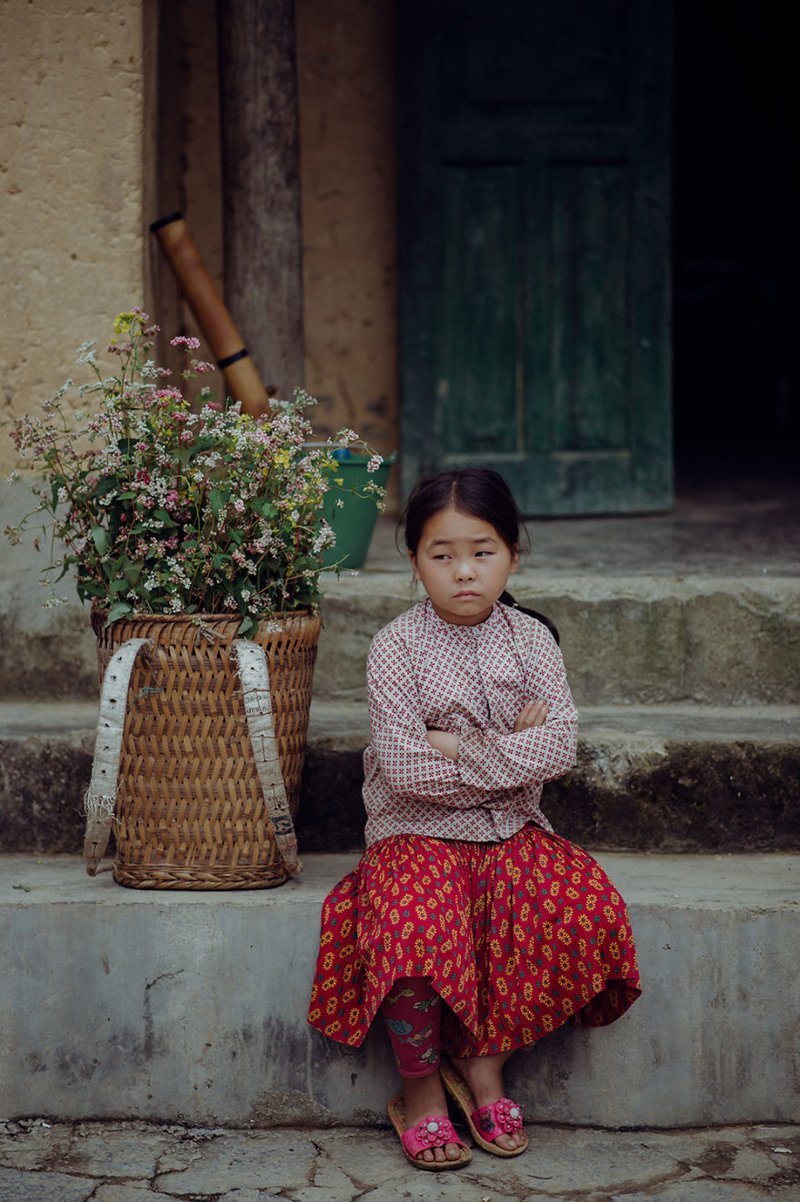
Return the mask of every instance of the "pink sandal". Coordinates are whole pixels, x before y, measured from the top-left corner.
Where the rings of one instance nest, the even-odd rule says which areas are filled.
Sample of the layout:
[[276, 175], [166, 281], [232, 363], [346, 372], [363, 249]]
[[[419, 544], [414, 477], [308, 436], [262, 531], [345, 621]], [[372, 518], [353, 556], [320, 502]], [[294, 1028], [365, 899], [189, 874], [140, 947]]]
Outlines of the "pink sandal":
[[522, 1108], [511, 1099], [501, 1098], [496, 1102], [477, 1109], [470, 1087], [451, 1065], [442, 1064], [440, 1069], [442, 1080], [446, 1090], [456, 1102], [465, 1117], [470, 1133], [478, 1145], [487, 1152], [500, 1157], [509, 1158], [518, 1156], [528, 1149], [528, 1139], [525, 1135], [523, 1145], [509, 1151], [497, 1146], [494, 1141], [502, 1134], [509, 1134], [521, 1131], [523, 1126]]
[[[457, 1135], [449, 1118], [443, 1115], [427, 1116], [412, 1128], [406, 1129], [404, 1098], [400, 1094], [388, 1103], [388, 1113], [394, 1127], [400, 1138], [404, 1154], [407, 1160], [417, 1168], [430, 1171], [441, 1171], [459, 1168], [469, 1164], [472, 1158], [472, 1153]], [[417, 1159], [420, 1152], [435, 1147], [442, 1147], [450, 1143], [459, 1145], [460, 1153], [458, 1160], [429, 1161]]]

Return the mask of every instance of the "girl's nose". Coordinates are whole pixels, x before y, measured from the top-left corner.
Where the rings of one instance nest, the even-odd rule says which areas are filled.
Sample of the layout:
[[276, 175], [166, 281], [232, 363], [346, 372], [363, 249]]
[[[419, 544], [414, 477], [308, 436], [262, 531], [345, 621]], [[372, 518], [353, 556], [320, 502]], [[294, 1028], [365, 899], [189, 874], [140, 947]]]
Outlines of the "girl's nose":
[[464, 561], [458, 561], [456, 568], [457, 577], [459, 580], [470, 579], [474, 578], [474, 566], [471, 559]]

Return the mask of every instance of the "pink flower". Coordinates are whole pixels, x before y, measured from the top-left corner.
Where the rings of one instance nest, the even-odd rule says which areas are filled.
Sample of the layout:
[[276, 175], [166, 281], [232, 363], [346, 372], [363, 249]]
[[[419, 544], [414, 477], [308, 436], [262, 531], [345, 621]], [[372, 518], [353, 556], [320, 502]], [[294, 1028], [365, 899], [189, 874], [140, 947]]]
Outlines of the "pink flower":
[[181, 346], [188, 350], [196, 350], [200, 348], [200, 340], [194, 337], [180, 336], [176, 336], [170, 340], [170, 345], [177, 347]]

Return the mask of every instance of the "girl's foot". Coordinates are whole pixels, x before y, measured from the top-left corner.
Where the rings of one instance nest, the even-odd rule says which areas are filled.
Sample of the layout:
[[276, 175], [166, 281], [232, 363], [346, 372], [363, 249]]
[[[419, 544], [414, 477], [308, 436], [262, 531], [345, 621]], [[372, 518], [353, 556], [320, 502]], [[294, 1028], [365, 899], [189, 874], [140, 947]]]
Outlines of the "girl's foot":
[[[413, 1127], [427, 1116], [447, 1115], [447, 1102], [439, 1071], [417, 1078], [403, 1078], [403, 1088], [405, 1104], [405, 1121], [407, 1129]], [[441, 1147], [425, 1149], [418, 1154], [417, 1159], [427, 1161], [458, 1161], [463, 1153], [463, 1145], [449, 1143]]]
[[[476, 1110], [495, 1103], [505, 1096], [502, 1071], [505, 1063], [512, 1053], [508, 1052], [487, 1056], [464, 1058], [451, 1057], [450, 1064], [467, 1085], [475, 1101]], [[522, 1150], [527, 1146], [527, 1137], [522, 1130], [498, 1135], [492, 1142], [499, 1148], [510, 1153]]]

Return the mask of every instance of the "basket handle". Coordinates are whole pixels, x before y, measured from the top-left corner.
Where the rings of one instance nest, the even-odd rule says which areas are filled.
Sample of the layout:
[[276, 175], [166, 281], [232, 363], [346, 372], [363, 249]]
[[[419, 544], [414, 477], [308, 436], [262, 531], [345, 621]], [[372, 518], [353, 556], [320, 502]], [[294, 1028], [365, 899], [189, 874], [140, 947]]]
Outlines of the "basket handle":
[[232, 654], [236, 659], [243, 692], [244, 706], [254, 759], [277, 849], [286, 870], [292, 877], [298, 877], [302, 869], [275, 737], [273, 726], [268, 664], [264, 650], [255, 642], [244, 639], [235, 639], [232, 645]]
[[[114, 817], [124, 725], [129, 684], [136, 658], [143, 647], [153, 643], [150, 639], [133, 638], [126, 641], [111, 657], [104, 675], [91, 779], [84, 801], [86, 824], [84, 843], [84, 859], [88, 875], [95, 876], [100, 862], [107, 849]], [[254, 759], [277, 849], [286, 871], [296, 878], [302, 870], [273, 728], [268, 665], [263, 649], [251, 641], [237, 638], [232, 644], [232, 653], [236, 658]]]
[[150, 639], [134, 638], [126, 641], [112, 656], [105, 671], [101, 693], [100, 708], [91, 779], [84, 801], [86, 824], [84, 843], [84, 860], [88, 875], [95, 876], [100, 862], [107, 849], [114, 816], [123, 733], [129, 684], [135, 661], [141, 649], [151, 643]]

